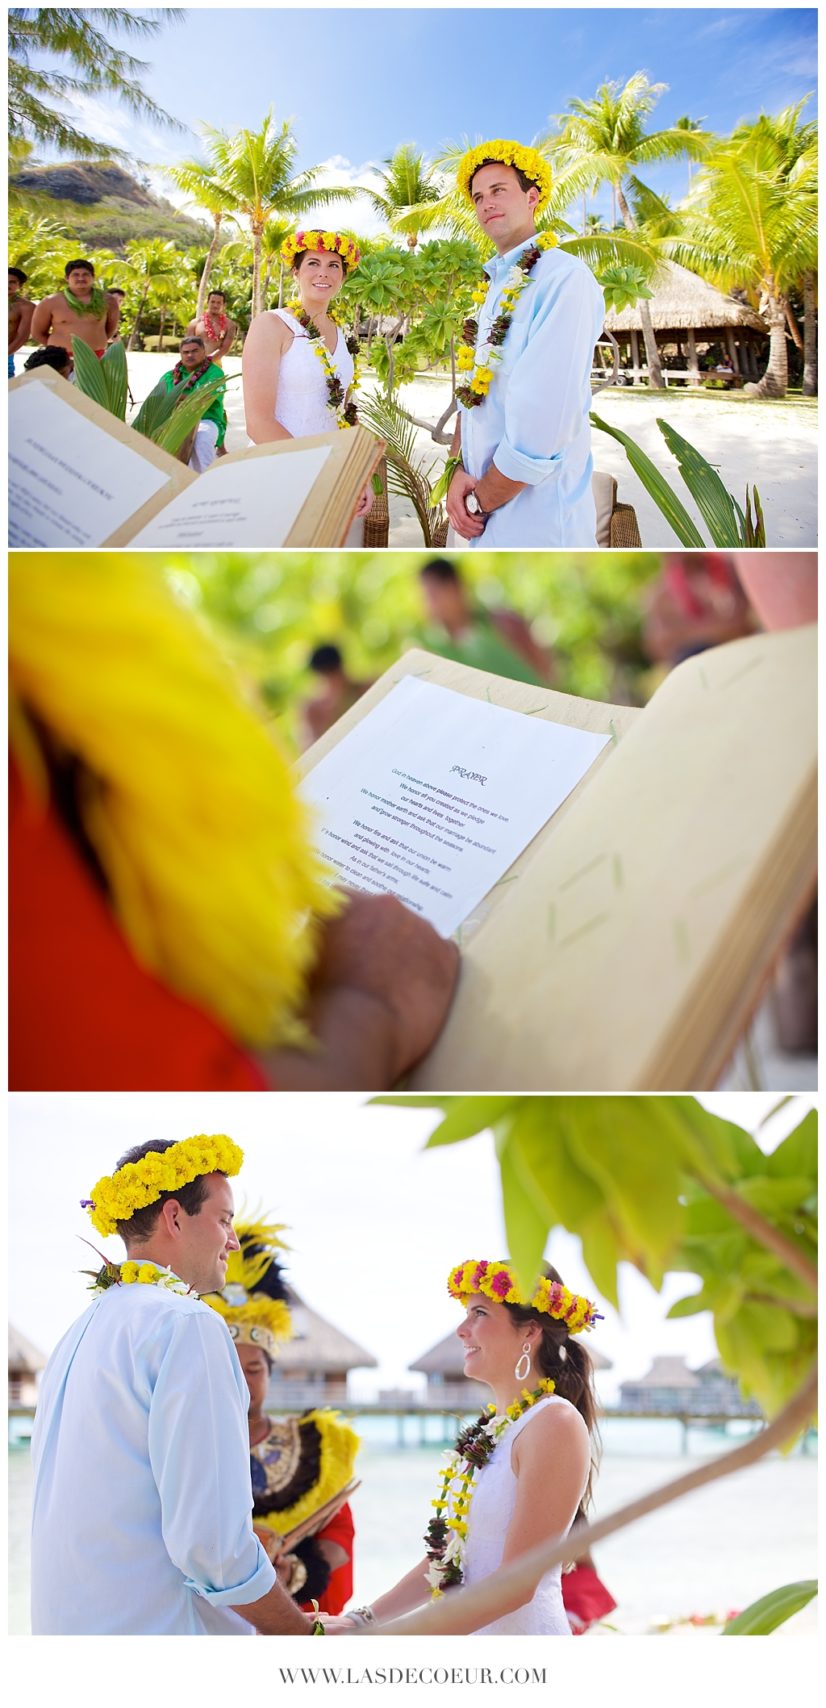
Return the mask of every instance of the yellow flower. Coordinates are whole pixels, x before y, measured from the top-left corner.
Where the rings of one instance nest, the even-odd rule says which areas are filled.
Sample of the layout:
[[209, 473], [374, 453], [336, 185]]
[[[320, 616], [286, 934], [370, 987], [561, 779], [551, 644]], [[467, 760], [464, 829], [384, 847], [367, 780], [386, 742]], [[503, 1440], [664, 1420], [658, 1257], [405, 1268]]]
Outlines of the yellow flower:
[[536, 216], [540, 214], [547, 204], [552, 183], [551, 172], [547, 160], [536, 150], [513, 140], [499, 138], [485, 142], [466, 152], [459, 165], [457, 176], [457, 189], [471, 202], [471, 182], [475, 173], [485, 161], [498, 162], [515, 166], [524, 172], [539, 189], [539, 197], [535, 209]]
[[457, 368], [461, 371], [468, 371], [472, 369], [474, 364], [474, 351], [472, 347], [467, 345], [461, 345], [457, 352]]

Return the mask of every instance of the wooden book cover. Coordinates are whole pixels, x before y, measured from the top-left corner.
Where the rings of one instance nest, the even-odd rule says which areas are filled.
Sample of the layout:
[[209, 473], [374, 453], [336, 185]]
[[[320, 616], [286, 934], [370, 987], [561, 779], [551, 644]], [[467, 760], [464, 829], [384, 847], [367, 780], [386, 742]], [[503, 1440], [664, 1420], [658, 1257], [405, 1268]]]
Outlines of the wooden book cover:
[[408, 1082], [413, 1088], [466, 1091], [712, 1089], [755, 1010], [771, 968], [814, 890], [816, 869], [816, 630], [802, 629], [739, 640], [688, 659], [670, 674], [644, 710], [615, 707], [514, 683], [415, 651], [405, 655], [303, 759], [304, 771], [316, 764], [405, 674], [419, 675], [472, 697], [611, 736], [610, 744], [461, 931], [462, 967], [457, 997], [439, 1041]]
[[179, 549], [269, 549], [277, 547], [336, 547], [343, 544], [361, 493], [383, 454], [383, 445], [362, 427], [246, 449], [219, 459], [200, 477], [49, 370], [38, 370], [15, 379], [9, 386], [9, 545], [13, 548], [141, 547]]

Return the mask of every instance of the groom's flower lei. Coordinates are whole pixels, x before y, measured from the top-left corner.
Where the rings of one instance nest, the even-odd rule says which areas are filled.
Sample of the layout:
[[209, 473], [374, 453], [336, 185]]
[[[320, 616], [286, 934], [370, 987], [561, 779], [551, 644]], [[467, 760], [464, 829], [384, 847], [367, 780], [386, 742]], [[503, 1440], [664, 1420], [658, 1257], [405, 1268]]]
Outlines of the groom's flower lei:
[[[509, 271], [503, 287], [497, 314], [483, 343], [478, 345], [478, 320], [470, 316], [465, 320], [456, 359], [459, 371], [468, 375], [468, 382], [456, 388], [456, 400], [468, 409], [484, 403], [494, 376], [494, 365], [501, 360], [501, 349], [505, 342], [519, 297], [531, 281], [531, 275], [543, 252], [558, 243], [555, 233], [547, 231], [538, 235]], [[472, 296], [472, 302], [480, 307], [484, 304], [490, 287], [488, 277], [484, 275]]]

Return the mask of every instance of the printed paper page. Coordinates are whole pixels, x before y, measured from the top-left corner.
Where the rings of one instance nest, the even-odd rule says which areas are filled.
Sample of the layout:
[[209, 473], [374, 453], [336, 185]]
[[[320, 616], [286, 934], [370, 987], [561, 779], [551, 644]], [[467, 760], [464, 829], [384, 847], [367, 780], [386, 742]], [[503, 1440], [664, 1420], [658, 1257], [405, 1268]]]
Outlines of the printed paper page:
[[36, 384], [14, 389], [9, 398], [9, 546], [14, 548], [98, 546], [169, 482], [167, 476], [156, 466], [99, 427], [47, 385]]
[[320, 854], [334, 869], [341, 884], [370, 893], [392, 893], [448, 937], [500, 879], [587, 771], [610, 738], [505, 709], [407, 676], [302, 780], [301, 793], [316, 811], [316, 842]]
[[247, 460], [218, 463], [174, 499], [129, 542], [134, 546], [189, 548], [212, 548], [275, 547], [282, 546], [331, 451], [327, 445], [279, 456], [251, 457]]

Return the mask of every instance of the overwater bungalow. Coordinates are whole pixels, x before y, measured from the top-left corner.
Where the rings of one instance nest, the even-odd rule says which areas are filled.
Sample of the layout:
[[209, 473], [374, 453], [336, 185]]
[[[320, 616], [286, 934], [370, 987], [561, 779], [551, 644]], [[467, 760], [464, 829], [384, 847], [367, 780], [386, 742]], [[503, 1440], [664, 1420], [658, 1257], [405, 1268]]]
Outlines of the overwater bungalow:
[[[461, 1344], [454, 1331], [446, 1336], [408, 1367], [413, 1372], [426, 1375], [427, 1385], [423, 1405], [435, 1411], [447, 1409], [469, 1411], [479, 1408], [490, 1400], [490, 1391], [486, 1385], [473, 1381], [463, 1376], [463, 1356]], [[611, 1361], [589, 1344], [588, 1348], [595, 1370], [610, 1368]]]
[[274, 1410], [298, 1411], [321, 1405], [342, 1405], [348, 1402], [348, 1375], [355, 1369], [376, 1368], [378, 1361], [372, 1354], [310, 1307], [292, 1287], [288, 1286], [287, 1291], [293, 1334], [289, 1341], [280, 1345], [270, 1382], [268, 1404]]
[[[733, 381], [756, 380], [763, 374], [769, 334], [760, 316], [745, 301], [720, 291], [691, 271], [670, 261], [664, 261], [651, 288], [654, 296], [648, 302], [655, 338], [668, 383], [683, 381], [692, 386], [718, 376], [701, 371], [700, 360], [713, 345], [730, 357], [733, 369]], [[647, 383], [648, 376], [639, 304], [621, 311], [608, 311], [604, 327], [618, 342], [625, 379]]]

